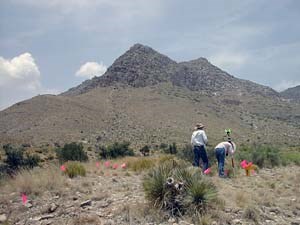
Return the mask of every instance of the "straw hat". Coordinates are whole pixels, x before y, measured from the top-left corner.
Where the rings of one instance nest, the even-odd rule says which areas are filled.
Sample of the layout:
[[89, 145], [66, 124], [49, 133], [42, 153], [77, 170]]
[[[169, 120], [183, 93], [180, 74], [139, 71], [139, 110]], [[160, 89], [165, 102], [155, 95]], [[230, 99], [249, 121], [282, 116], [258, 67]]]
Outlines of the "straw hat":
[[195, 129], [203, 129], [205, 126], [201, 123], [197, 123], [195, 127]]

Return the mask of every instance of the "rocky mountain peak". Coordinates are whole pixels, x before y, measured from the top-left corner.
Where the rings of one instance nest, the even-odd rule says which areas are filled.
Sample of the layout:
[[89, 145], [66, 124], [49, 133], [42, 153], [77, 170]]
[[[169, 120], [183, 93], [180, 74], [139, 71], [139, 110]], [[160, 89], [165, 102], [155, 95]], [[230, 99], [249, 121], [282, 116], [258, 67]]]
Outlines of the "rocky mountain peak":
[[131, 47], [125, 53], [115, 60], [104, 75], [100, 77], [95, 77], [92, 79], [84, 82], [80, 85], [62, 94], [65, 95], [76, 95], [85, 93], [97, 87], [105, 87], [119, 84], [128, 85], [134, 87], [143, 87], [155, 85], [164, 82], [171, 82], [173, 85], [187, 88], [193, 91], [202, 91], [210, 93], [222, 92], [241, 93], [252, 93], [264, 95], [278, 95], [275, 91], [269, 88], [247, 81], [236, 78], [210, 63], [207, 59], [202, 57], [190, 61], [177, 63], [168, 57], [156, 51], [150, 47], [140, 44], [136, 44]]

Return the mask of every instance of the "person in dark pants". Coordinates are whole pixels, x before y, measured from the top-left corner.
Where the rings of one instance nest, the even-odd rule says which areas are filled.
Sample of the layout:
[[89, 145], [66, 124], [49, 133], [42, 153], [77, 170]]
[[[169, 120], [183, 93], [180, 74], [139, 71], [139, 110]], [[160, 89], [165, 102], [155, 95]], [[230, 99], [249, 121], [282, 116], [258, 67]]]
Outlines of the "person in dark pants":
[[194, 156], [194, 166], [199, 167], [200, 165], [200, 157], [203, 163], [203, 170], [204, 172], [207, 168], [208, 170], [208, 159], [206, 150], [205, 146], [206, 146], [208, 140], [205, 131], [202, 129], [204, 129], [204, 125], [201, 123], [197, 123], [199, 124], [196, 124], [195, 130], [192, 135], [191, 139], [191, 143], [193, 148]]
[[228, 142], [222, 142], [218, 144], [215, 148], [215, 152], [218, 163], [218, 171], [219, 177], [225, 177], [224, 172], [225, 157], [229, 155], [233, 156], [234, 153], [236, 149], [236, 147], [235, 143], [231, 141], [226, 141]]

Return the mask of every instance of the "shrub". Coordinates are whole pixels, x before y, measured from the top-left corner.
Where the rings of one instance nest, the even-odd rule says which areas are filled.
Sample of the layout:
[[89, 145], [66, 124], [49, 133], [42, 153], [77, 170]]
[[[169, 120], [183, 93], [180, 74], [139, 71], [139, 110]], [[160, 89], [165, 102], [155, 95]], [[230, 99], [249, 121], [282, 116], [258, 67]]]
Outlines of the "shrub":
[[148, 156], [150, 152], [150, 149], [148, 145], [146, 145], [140, 149], [140, 151], [144, 156]]
[[24, 162], [23, 153], [23, 149], [18, 149], [14, 148], [10, 145], [6, 145], [4, 146], [3, 147], [6, 155], [6, 159], [5, 162], [9, 167], [13, 169], [17, 169], [23, 166]]
[[82, 144], [78, 144], [74, 142], [73, 143], [67, 144], [66, 143], [62, 149], [57, 149], [56, 153], [58, 158], [60, 162], [73, 161], [87, 161], [88, 159], [88, 157], [86, 153], [83, 149], [83, 145]]
[[177, 147], [175, 141], [173, 144], [168, 146], [167, 148], [163, 148], [163, 152], [167, 154], [176, 154], [177, 152]]
[[182, 215], [187, 213], [196, 214], [200, 214], [204, 213], [209, 205], [217, 197], [216, 187], [205, 177], [201, 175], [199, 168], [187, 167], [187, 164], [182, 161], [172, 160], [163, 163], [152, 169], [146, 176], [143, 181], [143, 185], [146, 197], [153, 206], [167, 211], [172, 215]]
[[22, 148], [15, 148], [10, 145], [7, 145], [3, 146], [4, 150], [5, 150], [6, 158], [5, 162], [11, 170], [15, 170], [19, 169], [23, 167], [32, 168], [39, 165], [37, 164], [40, 162], [40, 158], [38, 155], [34, 154], [35, 155], [26, 154], [26, 157], [24, 157], [23, 152], [24, 154], [24, 149]]
[[194, 159], [194, 155], [191, 144], [186, 144], [181, 150], [180, 148], [178, 152], [177, 153], [177, 157], [187, 161], [193, 163]]
[[40, 157], [37, 155], [36, 154], [32, 155], [26, 154], [27, 156], [24, 160], [24, 166], [30, 168], [32, 168], [38, 166], [38, 165], [40, 161]]
[[276, 148], [269, 146], [261, 145], [255, 146], [255, 145], [251, 147], [247, 146], [242, 146], [239, 151], [238, 151], [236, 156], [239, 161], [241, 161], [245, 159], [252, 162], [256, 165], [262, 168], [263, 167], [272, 167], [279, 166], [281, 162], [280, 157], [280, 152], [278, 148]]
[[66, 164], [66, 168], [65, 173], [71, 178], [73, 178], [79, 176], [84, 176], [86, 175], [86, 171], [84, 167], [81, 163], [77, 162], [71, 162], [71, 161]]
[[134, 159], [127, 161], [127, 166], [134, 171], [143, 171], [152, 168], [155, 164], [155, 160], [152, 158], [136, 158], [138, 159]]
[[114, 144], [107, 146], [108, 147], [102, 146], [98, 147], [99, 157], [99, 158], [104, 159], [121, 157], [128, 156], [133, 156], [134, 154], [133, 150], [129, 148], [130, 143], [128, 142], [124, 142], [120, 143], [116, 142]]

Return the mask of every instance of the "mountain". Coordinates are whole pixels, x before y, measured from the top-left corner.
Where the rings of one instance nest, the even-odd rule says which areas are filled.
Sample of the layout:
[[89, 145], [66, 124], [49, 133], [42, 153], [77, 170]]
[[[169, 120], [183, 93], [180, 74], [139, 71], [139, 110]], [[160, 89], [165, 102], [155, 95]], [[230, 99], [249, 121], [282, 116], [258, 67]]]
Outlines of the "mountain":
[[284, 98], [289, 99], [291, 100], [300, 102], [300, 85], [298, 85], [298, 86], [290, 88], [287, 89], [280, 93]]
[[149, 47], [140, 44], [136, 44], [121, 56], [111, 65], [103, 76], [93, 78], [84, 82], [78, 86], [67, 91], [62, 95], [69, 96], [85, 93], [97, 87], [104, 87], [111, 86], [118, 84], [128, 85], [134, 87], [144, 87], [166, 82], [171, 82], [173, 85], [187, 88], [193, 91], [200, 91], [208, 93], [216, 92], [220, 93], [229, 92], [236, 94], [259, 94], [265, 96], [279, 96], [277, 92], [268, 87], [256, 84], [252, 82], [236, 78], [213, 65], [206, 58], [201, 58], [187, 62], [177, 63], [166, 56], [161, 54]]
[[189, 143], [191, 133], [196, 122], [205, 123], [211, 146], [223, 139], [225, 128], [232, 128], [234, 139], [240, 143], [276, 143], [282, 145], [300, 144], [300, 104], [282, 100], [281, 95], [270, 88], [250, 81], [239, 79], [214, 66], [205, 57], [186, 62], [177, 62], [147, 46], [136, 44], [114, 61], [103, 76], [93, 78], [57, 96], [49, 95], [42, 95], [16, 104], [0, 112], [0, 143], [16, 142], [21, 143], [31, 143], [35, 145], [53, 145], [57, 143], [61, 144], [72, 141], [83, 142], [91, 146], [96, 143], [105, 144], [125, 140], [129, 141], [135, 146], [149, 145], [154, 146], [164, 143], [175, 142], [179, 144]]

